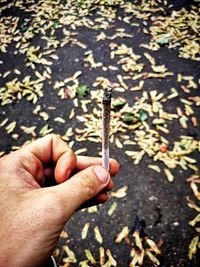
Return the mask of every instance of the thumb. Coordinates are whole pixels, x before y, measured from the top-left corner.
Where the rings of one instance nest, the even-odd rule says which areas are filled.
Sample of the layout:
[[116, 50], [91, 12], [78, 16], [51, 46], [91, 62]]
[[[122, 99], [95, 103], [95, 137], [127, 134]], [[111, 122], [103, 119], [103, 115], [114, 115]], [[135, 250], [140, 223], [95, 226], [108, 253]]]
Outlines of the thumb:
[[59, 207], [61, 212], [61, 216], [64, 221], [68, 220], [71, 215], [82, 205], [87, 201], [94, 197], [105, 188], [108, 184], [110, 180], [110, 176], [108, 172], [104, 168], [100, 166], [92, 166], [79, 172], [63, 183], [58, 185], [50, 188], [54, 191], [55, 203]]

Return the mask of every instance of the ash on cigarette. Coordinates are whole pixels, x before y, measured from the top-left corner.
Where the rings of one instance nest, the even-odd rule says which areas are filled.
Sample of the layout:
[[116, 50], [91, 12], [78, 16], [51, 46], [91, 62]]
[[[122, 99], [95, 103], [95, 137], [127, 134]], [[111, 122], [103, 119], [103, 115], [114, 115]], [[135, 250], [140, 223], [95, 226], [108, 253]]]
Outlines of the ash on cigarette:
[[112, 94], [112, 90], [110, 87], [108, 90], [107, 88], [104, 92], [103, 99], [103, 103], [110, 103], [111, 102]]

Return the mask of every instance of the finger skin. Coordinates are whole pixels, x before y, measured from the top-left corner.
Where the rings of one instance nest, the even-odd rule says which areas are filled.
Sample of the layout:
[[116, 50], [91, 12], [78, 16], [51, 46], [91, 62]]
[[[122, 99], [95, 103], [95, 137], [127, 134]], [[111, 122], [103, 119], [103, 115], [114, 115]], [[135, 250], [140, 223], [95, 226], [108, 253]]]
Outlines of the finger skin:
[[[23, 150], [33, 154], [43, 165], [47, 165], [48, 163], [53, 161], [56, 166], [54, 172], [55, 179], [57, 183], [61, 183], [67, 180], [70, 176], [74, 170], [79, 171], [83, 170], [91, 166], [103, 164], [101, 158], [90, 157], [80, 156], [76, 157], [75, 153], [73, 151], [58, 135], [51, 134], [39, 139], [24, 147]], [[109, 171], [112, 176], [117, 174], [119, 170], [119, 165], [117, 161], [113, 159], [110, 159], [110, 171]], [[31, 167], [30, 170], [31, 173]]]
[[55, 179], [57, 183], [61, 183], [65, 181], [70, 175], [72, 171], [75, 167], [76, 165], [76, 156], [72, 149], [58, 136], [53, 134], [51, 134], [39, 139], [24, 147], [23, 150], [31, 153], [41, 161], [43, 165], [45, 165], [53, 161], [56, 166], [55, 167], [54, 173]]
[[[98, 166], [91, 166], [79, 172], [63, 183], [53, 187], [46, 189], [53, 193], [56, 199], [54, 200], [58, 203], [58, 207], [60, 207], [63, 223], [67, 221], [72, 214], [78, 209], [86, 202], [93, 199], [107, 187], [110, 181], [110, 176], [108, 172], [104, 169], [107, 176], [107, 180], [104, 184], [100, 181], [95, 172], [95, 168]], [[104, 200], [105, 197], [100, 197], [100, 199]], [[102, 195], [106, 194], [104, 191]], [[70, 205], [66, 205], [67, 202]]]
[[[25, 147], [24, 149], [29, 155], [29, 160], [32, 153], [34, 159], [42, 163], [35, 165], [41, 168], [42, 164], [47, 164], [48, 162], [52, 162], [53, 167], [44, 168], [44, 174], [46, 178], [52, 178], [53, 171], [54, 173], [55, 181], [60, 184], [66, 181], [69, 177], [74, 169], [78, 172], [88, 168], [88, 167], [102, 164], [101, 158], [81, 156], [76, 157], [73, 151], [69, 147], [59, 136], [51, 134], [51, 135], [46, 136], [35, 141]], [[119, 170], [119, 165], [117, 161], [113, 159], [110, 159], [110, 174], [115, 175]], [[107, 186], [104, 190], [105, 193], [113, 188], [113, 183], [111, 179]], [[33, 164], [28, 167], [28, 163], [26, 168], [34, 175], [32, 168]], [[94, 201], [98, 202], [95, 196]], [[26, 155], [24, 152], [24, 158]]]
[[[108, 198], [108, 191], [112, 189], [113, 185], [110, 175], [115, 175], [119, 169], [118, 163], [114, 160], [110, 160], [110, 174], [107, 171], [105, 176], [99, 180], [100, 172], [94, 171], [94, 168], [98, 168], [101, 163], [101, 159], [86, 157], [76, 157], [73, 151], [57, 136], [53, 135], [49, 135], [37, 140], [17, 151], [0, 159], [0, 201], [1, 205], [0, 214], [0, 237], [1, 241], [0, 258], [0, 266], [25, 267], [27, 266], [32, 267], [44, 266], [44, 262], [48, 259], [54, 250], [61, 232], [66, 222], [76, 210], [84, 205], [95, 205], [105, 202]], [[41, 188], [44, 177], [56, 179], [57, 185], [45, 188]], [[72, 176], [72, 174], [75, 170], [79, 172]], [[105, 171], [101, 166], [101, 171]]]
[[[102, 165], [102, 160], [101, 158], [93, 157], [81, 156], [77, 156], [76, 170], [77, 169], [79, 171], [84, 169], [93, 165]], [[117, 174], [119, 170], [119, 166], [118, 162], [114, 159], [110, 158], [109, 165], [110, 169], [109, 171], [111, 176], [113, 176]]]
[[102, 204], [108, 200], [108, 191], [112, 190], [114, 184], [112, 180], [110, 180], [107, 186], [98, 194], [93, 198], [90, 200], [86, 202], [79, 208], [78, 209], [78, 210], [89, 207], [96, 205]]

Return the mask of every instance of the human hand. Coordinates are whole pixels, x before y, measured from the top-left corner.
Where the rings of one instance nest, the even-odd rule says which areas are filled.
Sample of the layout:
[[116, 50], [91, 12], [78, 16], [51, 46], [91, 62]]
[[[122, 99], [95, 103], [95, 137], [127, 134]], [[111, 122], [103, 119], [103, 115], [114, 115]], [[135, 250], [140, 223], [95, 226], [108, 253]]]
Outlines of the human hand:
[[[84, 205], [96, 204], [105, 202], [108, 197], [107, 192], [112, 189], [113, 183], [108, 172], [98, 165], [101, 165], [101, 159], [96, 158], [76, 156], [69, 146], [56, 135], [48, 135], [0, 159], [0, 201], [1, 205], [0, 214], [0, 238], [1, 242], [0, 249], [0, 266], [15, 267], [34, 267], [43, 266], [54, 250], [61, 232], [66, 222], [77, 209]], [[119, 164], [111, 158], [110, 163], [110, 174], [115, 175], [119, 169]], [[45, 183], [54, 179], [58, 184], [50, 187], [42, 188]]]

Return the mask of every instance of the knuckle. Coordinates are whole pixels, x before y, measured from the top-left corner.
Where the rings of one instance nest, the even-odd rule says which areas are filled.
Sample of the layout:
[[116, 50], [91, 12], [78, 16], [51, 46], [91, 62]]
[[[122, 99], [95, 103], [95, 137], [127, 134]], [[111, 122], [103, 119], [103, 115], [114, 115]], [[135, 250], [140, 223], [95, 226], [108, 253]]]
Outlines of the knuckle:
[[59, 135], [52, 133], [51, 133], [46, 136], [45, 137], [53, 144], [57, 144], [61, 139]]
[[51, 142], [51, 141], [56, 139], [57, 137], [57, 135], [53, 133], [49, 133], [51, 134], [46, 134], [48, 135], [44, 136], [45, 139]]
[[76, 156], [73, 150], [69, 147], [68, 149], [68, 153], [69, 157], [70, 158], [74, 160], [76, 160]]
[[49, 138], [53, 139], [56, 138], [54, 139], [58, 138], [58, 135], [54, 134], [55, 133], [51, 133], [46, 136]]

